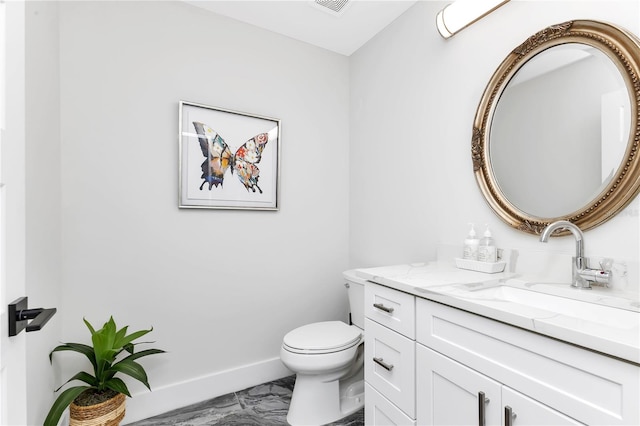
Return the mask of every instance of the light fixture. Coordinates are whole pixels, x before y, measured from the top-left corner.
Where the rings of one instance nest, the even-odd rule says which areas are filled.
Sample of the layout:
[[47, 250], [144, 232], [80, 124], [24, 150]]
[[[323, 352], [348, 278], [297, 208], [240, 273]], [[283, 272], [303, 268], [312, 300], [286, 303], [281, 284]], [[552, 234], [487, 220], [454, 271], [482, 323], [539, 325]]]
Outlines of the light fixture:
[[439, 32], [444, 38], [449, 38], [461, 30], [490, 13], [510, 0], [458, 0], [448, 5], [439, 12], [436, 17], [436, 25]]

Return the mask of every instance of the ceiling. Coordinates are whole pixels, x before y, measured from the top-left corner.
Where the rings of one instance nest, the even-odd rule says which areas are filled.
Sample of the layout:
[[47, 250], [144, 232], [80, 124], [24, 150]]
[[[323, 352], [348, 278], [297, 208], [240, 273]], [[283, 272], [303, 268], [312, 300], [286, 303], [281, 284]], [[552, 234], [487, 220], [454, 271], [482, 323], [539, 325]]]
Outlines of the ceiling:
[[350, 0], [338, 15], [326, 8], [318, 7], [313, 0], [225, 0], [183, 0], [190, 4], [247, 23], [348, 56], [354, 52], [414, 4], [417, 0]]

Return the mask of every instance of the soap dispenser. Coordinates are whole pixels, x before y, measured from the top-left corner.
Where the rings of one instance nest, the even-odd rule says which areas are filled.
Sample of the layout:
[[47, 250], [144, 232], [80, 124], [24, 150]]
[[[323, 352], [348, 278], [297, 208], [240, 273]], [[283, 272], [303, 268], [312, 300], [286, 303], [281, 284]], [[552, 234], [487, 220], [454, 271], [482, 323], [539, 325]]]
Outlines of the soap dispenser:
[[486, 229], [483, 238], [479, 240], [478, 254], [478, 260], [484, 262], [489, 262], [493, 263], [497, 262], [497, 252], [495, 244], [490, 231], [488, 225], [486, 225]]
[[470, 230], [468, 235], [464, 242], [463, 259], [478, 260], [479, 239], [477, 238], [473, 223], [470, 223]]

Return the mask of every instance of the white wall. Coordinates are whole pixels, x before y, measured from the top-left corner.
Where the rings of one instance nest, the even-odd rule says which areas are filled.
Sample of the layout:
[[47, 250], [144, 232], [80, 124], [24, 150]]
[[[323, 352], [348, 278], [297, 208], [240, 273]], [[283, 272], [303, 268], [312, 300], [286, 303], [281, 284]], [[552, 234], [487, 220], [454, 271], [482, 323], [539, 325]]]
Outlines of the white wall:
[[[98, 327], [112, 314], [118, 323], [136, 329], [155, 327], [150, 339], [169, 353], [144, 359], [154, 393], [129, 380], [131, 390], [138, 395], [128, 402], [127, 422], [288, 374], [278, 359], [283, 335], [294, 327], [313, 321], [346, 318], [346, 295], [341, 273], [348, 265], [348, 58], [178, 2], [90, 2], [60, 2], [59, 7], [59, 54], [57, 59], [41, 60], [28, 81], [32, 85], [59, 79], [59, 110], [51, 98], [45, 106], [52, 117], [59, 116], [60, 136], [47, 137], [31, 137], [29, 150], [40, 165], [47, 160], [35, 154], [50, 154], [55, 164], [44, 167], [52, 176], [50, 190], [36, 167], [27, 172], [33, 207], [29, 220], [31, 239], [30, 263], [44, 262], [38, 272], [51, 271], [54, 288], [61, 294], [57, 320], [62, 330], [56, 341], [86, 341], [88, 333], [82, 322], [83, 316]], [[282, 119], [280, 211], [276, 212], [177, 209], [178, 155], [178, 101], [184, 100]], [[65, 363], [64, 380], [77, 370], [81, 356], [65, 353], [54, 356], [54, 368], [37, 374], [52, 374]], [[42, 49], [55, 49], [55, 42], [44, 40], [37, 28], [29, 28]], [[32, 417], [35, 424], [44, 417], [49, 400], [37, 405]], [[31, 126], [40, 126], [39, 119], [43, 110], [36, 107], [28, 119]], [[41, 244], [54, 252], [48, 263], [34, 247]], [[52, 11], [42, 4], [37, 13], [55, 19]], [[46, 357], [51, 347], [30, 357]], [[51, 231], [51, 236], [38, 232], [42, 226]], [[55, 145], [40, 151], [44, 144]]]
[[[351, 111], [350, 142], [351, 146], [350, 263], [352, 267], [382, 265], [432, 260], [438, 244], [462, 244], [470, 221], [480, 225], [489, 224], [499, 247], [572, 252], [576, 244], [570, 237], [554, 239], [545, 245], [539, 244], [537, 237], [514, 230], [502, 222], [489, 208], [478, 189], [473, 172], [470, 152], [471, 132], [475, 113], [482, 94], [493, 72], [510, 51], [536, 32], [550, 25], [573, 19], [595, 19], [611, 22], [627, 28], [637, 35], [640, 31], [640, 4], [636, 1], [512, 1], [448, 40], [441, 38], [433, 24], [437, 13], [447, 2], [419, 2], [352, 56], [350, 73]], [[616, 259], [617, 286], [638, 291], [639, 227], [639, 202], [637, 198], [614, 219], [585, 234], [587, 256], [606, 256]]]

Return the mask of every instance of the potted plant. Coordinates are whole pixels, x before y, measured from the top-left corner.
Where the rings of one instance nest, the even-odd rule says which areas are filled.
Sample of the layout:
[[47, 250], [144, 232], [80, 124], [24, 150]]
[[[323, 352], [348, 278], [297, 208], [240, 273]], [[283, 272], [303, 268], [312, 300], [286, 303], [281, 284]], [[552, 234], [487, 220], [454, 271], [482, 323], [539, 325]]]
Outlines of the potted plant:
[[[65, 351], [72, 351], [80, 353], [88, 358], [93, 368], [93, 375], [83, 371], [77, 373], [60, 387], [56, 392], [70, 382], [76, 380], [84, 382], [84, 385], [69, 387], [60, 394], [52, 406], [44, 422], [44, 426], [56, 426], [65, 409], [70, 406], [70, 426], [91, 420], [91, 425], [118, 426], [124, 415], [124, 407], [125, 395], [131, 397], [128, 389], [123, 380], [115, 376], [119, 373], [127, 375], [141, 382], [150, 389], [145, 370], [136, 360], [142, 357], [165, 352], [158, 349], [150, 349], [134, 352], [134, 346], [143, 342], [133, 342], [153, 330], [151, 329], [127, 334], [127, 326], [118, 330], [112, 317], [98, 331], [84, 318], [84, 322], [90, 331], [92, 345], [77, 343], [64, 343], [53, 349], [49, 355], [51, 363], [54, 352]], [[123, 357], [117, 358], [124, 352]]]

